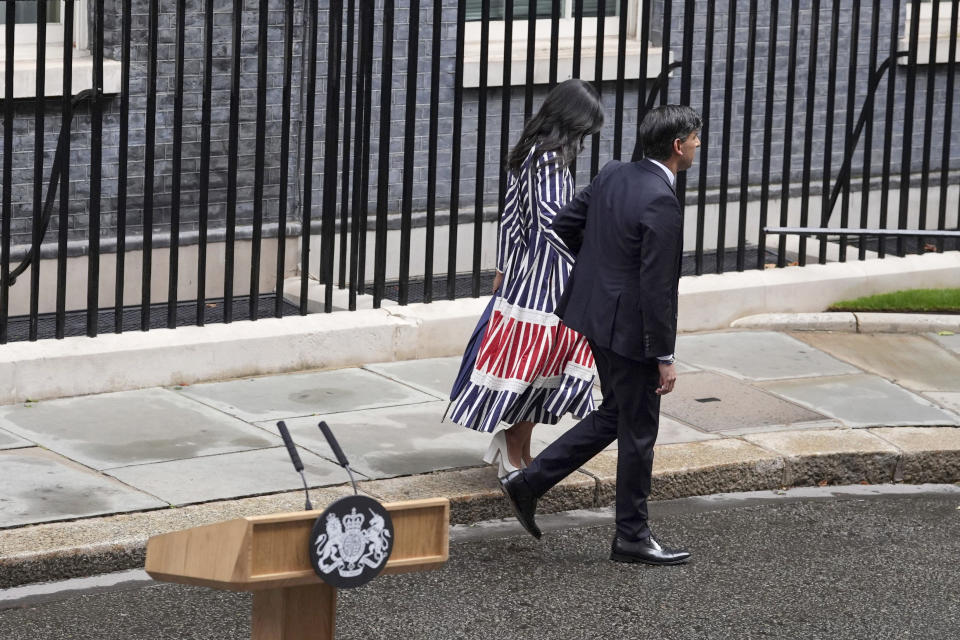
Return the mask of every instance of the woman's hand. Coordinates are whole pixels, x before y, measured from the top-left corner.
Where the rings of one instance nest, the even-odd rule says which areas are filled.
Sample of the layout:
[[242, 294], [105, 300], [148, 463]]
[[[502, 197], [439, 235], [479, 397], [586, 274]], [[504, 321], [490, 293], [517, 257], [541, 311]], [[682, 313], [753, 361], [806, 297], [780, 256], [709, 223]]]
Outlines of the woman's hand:
[[492, 293], [496, 293], [500, 287], [502, 283], [504, 275], [501, 271], [497, 271], [493, 281], [492, 289]]

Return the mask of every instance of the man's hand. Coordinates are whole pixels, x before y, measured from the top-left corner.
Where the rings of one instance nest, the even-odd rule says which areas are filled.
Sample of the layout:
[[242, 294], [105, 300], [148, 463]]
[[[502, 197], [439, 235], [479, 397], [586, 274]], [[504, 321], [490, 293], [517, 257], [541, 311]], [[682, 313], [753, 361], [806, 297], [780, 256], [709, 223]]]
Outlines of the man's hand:
[[492, 293], [496, 293], [500, 287], [502, 283], [504, 275], [502, 272], [497, 271], [493, 281]]
[[664, 395], [673, 391], [676, 380], [676, 372], [674, 364], [661, 364], [658, 365], [660, 379], [659, 386], [656, 390], [656, 395]]

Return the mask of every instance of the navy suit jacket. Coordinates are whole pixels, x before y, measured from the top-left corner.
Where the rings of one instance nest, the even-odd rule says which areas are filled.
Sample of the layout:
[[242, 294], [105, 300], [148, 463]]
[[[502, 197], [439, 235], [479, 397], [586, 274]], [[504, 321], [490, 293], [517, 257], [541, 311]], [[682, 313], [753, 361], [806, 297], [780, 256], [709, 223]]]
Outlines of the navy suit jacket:
[[612, 161], [604, 166], [595, 179], [556, 215], [551, 227], [576, 257], [572, 273], [555, 312], [567, 326], [579, 332], [598, 345], [625, 357], [636, 360], [673, 354], [675, 345], [677, 321], [678, 286], [682, 248], [682, 220], [679, 202], [663, 169], [645, 159], [638, 162], [626, 163]]

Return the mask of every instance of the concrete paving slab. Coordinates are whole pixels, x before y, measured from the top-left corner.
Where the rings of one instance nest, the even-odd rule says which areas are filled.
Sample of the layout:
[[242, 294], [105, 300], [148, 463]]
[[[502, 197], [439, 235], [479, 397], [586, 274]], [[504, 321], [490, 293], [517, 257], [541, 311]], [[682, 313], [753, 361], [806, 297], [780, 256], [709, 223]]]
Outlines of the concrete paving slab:
[[781, 455], [785, 461], [785, 484], [789, 486], [828, 484], [857, 484], [865, 481], [873, 484], [893, 481], [899, 455], [898, 448], [864, 430], [837, 429], [801, 432], [763, 433], [744, 436], [745, 440]]
[[[295, 470], [284, 447], [247, 451], [111, 469], [108, 473], [130, 486], [155, 496], [171, 504], [179, 505], [294, 490], [302, 485], [302, 480]], [[306, 451], [300, 451], [300, 457], [305, 466], [304, 473], [310, 486], [322, 486], [339, 484], [349, 479], [346, 472], [338, 465]]]
[[[665, 415], [661, 415], [657, 443], [666, 444], [701, 441], [720, 437], [714, 434], [704, 432]], [[535, 428], [531, 441], [531, 450], [534, 456], [538, 454], [567, 430], [576, 424], [578, 420], [572, 416], [568, 414], [557, 425], [539, 425]], [[618, 445], [616, 440], [604, 451], [616, 451]]]
[[921, 336], [898, 334], [807, 333], [796, 336], [818, 349], [827, 352], [864, 370], [880, 375], [914, 391], [960, 391], [960, 358]]
[[952, 425], [958, 424], [957, 418], [937, 407], [927, 400], [877, 376], [863, 374], [854, 376], [840, 376], [764, 383], [763, 387], [769, 391], [799, 404], [815, 409], [839, 420], [849, 427]]
[[26, 447], [35, 446], [35, 444], [29, 441], [19, 437], [7, 431], [0, 429], [0, 450], [7, 449], [21, 448]]
[[940, 345], [956, 354], [960, 354], [960, 333], [951, 331], [949, 335], [940, 335], [940, 333], [936, 333], [924, 334], [926, 335], [940, 344]]
[[705, 432], [712, 432], [803, 423], [820, 420], [825, 417], [814, 411], [803, 408], [729, 377], [710, 372], [690, 373], [679, 380], [672, 393], [661, 398], [661, 414], [666, 414]]
[[719, 436], [711, 433], [706, 433], [661, 413], [657, 441], [658, 444], [670, 444], [700, 441], [714, 439]]
[[902, 452], [898, 480], [910, 483], [955, 483], [960, 475], [960, 429], [945, 427], [902, 427], [898, 428], [877, 428], [868, 430], [873, 434], [897, 447]]
[[685, 361], [678, 360], [675, 361], [675, 368], [678, 375], [691, 372], [700, 371], [701, 369]]
[[249, 422], [253, 422], [319, 414], [327, 414], [388, 406], [420, 403], [436, 399], [429, 395], [362, 369], [341, 369], [336, 370], [233, 380], [224, 382], [201, 384], [179, 388], [179, 393]]
[[960, 393], [956, 392], [927, 392], [923, 395], [933, 400], [937, 404], [958, 414], [960, 414]]
[[299, 418], [286, 421], [297, 444], [327, 459], [335, 459], [317, 425], [320, 419], [326, 420], [354, 469], [371, 478], [380, 478], [429, 472], [453, 468], [482, 465], [482, 457], [490, 441], [490, 435], [467, 429], [448, 421], [440, 423], [448, 402], [436, 402]]
[[757, 380], [769, 380], [860, 373], [855, 368], [813, 348], [802, 342], [782, 333], [757, 331], [753, 332], [732, 332], [678, 336], [676, 351], [687, 362], [697, 367], [718, 371], [744, 379]]
[[835, 429], [845, 427], [841, 421], [831, 418], [827, 418], [808, 422], [800, 422], [783, 425], [767, 425], [736, 428], [724, 430], [718, 433], [723, 437], [738, 437], [750, 434], [772, 432], [818, 430]]
[[167, 505], [155, 498], [134, 490], [116, 481], [94, 472], [48, 451], [34, 447], [0, 452], [0, 467], [3, 471], [3, 491], [0, 497], [0, 527], [13, 527], [28, 524], [163, 507]]
[[461, 357], [454, 357], [370, 364], [362, 367], [367, 370], [407, 385], [441, 399], [448, 399], [452, 387], [460, 367]]
[[29, 407], [14, 405], [0, 407], [0, 427], [33, 441], [68, 458], [97, 469], [124, 466], [275, 446], [280, 439], [255, 427], [168, 390], [150, 389], [62, 399], [34, 403]]

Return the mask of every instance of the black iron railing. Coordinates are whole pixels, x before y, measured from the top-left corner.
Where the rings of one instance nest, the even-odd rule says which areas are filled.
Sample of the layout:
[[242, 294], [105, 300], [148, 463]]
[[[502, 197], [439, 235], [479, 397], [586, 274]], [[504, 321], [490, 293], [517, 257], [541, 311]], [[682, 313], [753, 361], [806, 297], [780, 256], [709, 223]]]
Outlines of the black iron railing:
[[[86, 335], [130, 329], [133, 315], [142, 331], [157, 326], [158, 305], [166, 307], [166, 326], [261, 317], [308, 311], [308, 297], [317, 296], [326, 311], [396, 300], [401, 304], [485, 293], [492, 267], [490, 240], [506, 191], [505, 154], [548, 90], [568, 75], [592, 80], [605, 101], [606, 126], [589, 140], [574, 170], [580, 187], [609, 159], [637, 159], [636, 133], [646, 111], [667, 101], [691, 104], [705, 117], [698, 164], [678, 181], [688, 233], [688, 263], [693, 274], [846, 258], [853, 244], [859, 260], [874, 255], [865, 238], [894, 237], [877, 243], [876, 256], [957, 248], [960, 131], [954, 127], [960, 1], [736, 0], [720, 3], [703, 0], [506, 0], [493, 11], [489, 0], [286, 0], [281, 13], [269, 0], [126, 0], [67, 0], [59, 27], [67, 44], [87, 33], [88, 47], [56, 47], [48, 37], [47, 2], [36, 3], [36, 27], [5, 19], [0, 234], [0, 341], [69, 336], [68, 324], [83, 321]], [[31, 96], [23, 93], [25, 67], [36, 67]], [[6, 17], [31, 0], [0, 0]], [[62, 50], [62, 73], [46, 70], [52, 54]], [[67, 89], [48, 95], [57, 80]]]

